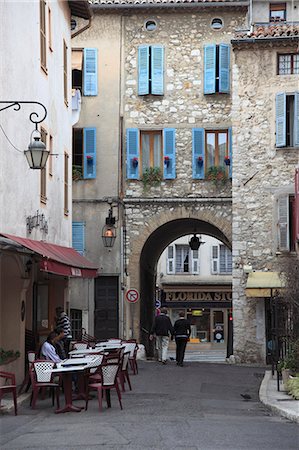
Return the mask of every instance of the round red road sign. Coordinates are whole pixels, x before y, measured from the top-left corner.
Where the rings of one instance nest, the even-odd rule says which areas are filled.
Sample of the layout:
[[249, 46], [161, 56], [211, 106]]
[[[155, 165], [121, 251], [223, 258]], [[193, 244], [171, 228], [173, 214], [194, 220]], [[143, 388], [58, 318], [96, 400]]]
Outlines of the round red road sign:
[[126, 293], [126, 298], [129, 303], [136, 303], [139, 299], [139, 293], [137, 289], [128, 289]]

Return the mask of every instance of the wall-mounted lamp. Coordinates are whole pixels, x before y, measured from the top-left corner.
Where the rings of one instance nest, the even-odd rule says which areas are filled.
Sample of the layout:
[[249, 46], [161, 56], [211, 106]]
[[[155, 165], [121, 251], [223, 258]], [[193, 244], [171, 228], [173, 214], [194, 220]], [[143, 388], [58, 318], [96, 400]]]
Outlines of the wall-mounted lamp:
[[201, 235], [200, 237], [196, 236], [196, 233], [194, 233], [194, 237], [193, 235], [189, 242], [189, 246], [191, 250], [198, 250], [200, 246], [201, 245], [205, 243], [205, 242], [201, 240]]
[[[38, 129], [38, 124], [42, 122], [46, 118], [47, 114], [47, 109], [42, 103], [34, 101], [0, 101], [0, 104], [5, 104], [8, 105], [0, 109], [0, 112], [4, 110], [8, 109], [12, 107], [15, 111], [19, 111], [21, 108], [21, 104], [33, 104], [38, 105], [42, 107], [44, 111], [42, 116], [40, 120], [38, 120], [40, 116], [35, 112], [31, 112], [29, 116], [30, 121], [35, 124], [35, 128], [31, 134], [31, 140], [29, 144], [28, 149], [24, 151], [28, 164], [31, 169], [42, 169], [45, 167], [49, 154], [49, 150], [47, 150], [45, 144], [40, 141], [40, 132]], [[33, 133], [37, 133], [35, 132], [39, 133], [39, 137], [34, 137], [34, 140], [32, 140]]]
[[26, 267], [25, 271], [28, 275], [31, 271], [33, 263], [31, 259], [28, 259], [25, 265]]
[[106, 217], [105, 225], [102, 230], [102, 235], [103, 243], [105, 247], [113, 247], [116, 237], [116, 229], [115, 224], [116, 220], [112, 213], [112, 207], [110, 206], [108, 217]]

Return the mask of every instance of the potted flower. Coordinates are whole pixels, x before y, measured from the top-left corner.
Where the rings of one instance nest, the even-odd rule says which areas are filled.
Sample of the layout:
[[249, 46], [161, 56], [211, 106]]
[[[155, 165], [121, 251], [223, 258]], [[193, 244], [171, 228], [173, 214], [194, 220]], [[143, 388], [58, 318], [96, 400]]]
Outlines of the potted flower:
[[87, 161], [92, 161], [93, 160], [93, 156], [91, 155], [87, 155], [86, 157]]
[[136, 157], [135, 156], [132, 160], [132, 164], [135, 169], [138, 165], [138, 158]]
[[208, 180], [213, 182], [213, 184], [217, 187], [219, 187], [219, 185], [225, 185], [228, 180], [228, 179], [225, 168], [221, 166], [211, 166], [208, 170], [206, 176]]
[[225, 156], [224, 161], [224, 162], [226, 166], [230, 166], [231, 160], [230, 162], [230, 157], [229, 156]]
[[77, 181], [82, 179], [83, 177], [83, 173], [82, 166], [77, 165], [73, 165], [72, 168], [72, 177], [73, 181]]
[[153, 186], [155, 187], [159, 185], [163, 179], [163, 176], [160, 167], [150, 167], [146, 169], [145, 170], [141, 176], [141, 180], [143, 184], [145, 190], [149, 189], [147, 188]]
[[166, 167], [168, 167], [170, 163], [170, 159], [169, 156], [164, 156], [164, 163]]
[[199, 167], [202, 167], [203, 165], [203, 160], [202, 156], [198, 156], [197, 159], [197, 163]]

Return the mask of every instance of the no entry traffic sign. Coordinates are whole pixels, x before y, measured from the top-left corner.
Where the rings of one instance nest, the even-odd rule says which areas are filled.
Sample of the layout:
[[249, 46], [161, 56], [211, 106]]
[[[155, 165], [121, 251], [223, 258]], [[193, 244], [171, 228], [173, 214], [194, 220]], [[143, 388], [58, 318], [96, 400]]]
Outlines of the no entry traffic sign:
[[129, 303], [136, 303], [139, 299], [139, 293], [137, 289], [128, 289], [126, 293], [126, 298]]

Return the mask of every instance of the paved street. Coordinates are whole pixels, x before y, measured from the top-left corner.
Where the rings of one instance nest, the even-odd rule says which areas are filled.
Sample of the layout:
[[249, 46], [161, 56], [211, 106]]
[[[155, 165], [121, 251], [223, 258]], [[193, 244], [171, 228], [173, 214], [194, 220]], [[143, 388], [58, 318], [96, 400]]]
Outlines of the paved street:
[[[299, 429], [298, 425], [278, 416], [274, 416], [258, 401], [258, 389], [264, 373], [264, 368], [231, 366], [224, 364], [213, 364], [192, 362], [181, 368], [170, 362], [165, 366], [152, 362], [139, 362], [139, 376], [131, 376], [133, 391], [123, 394], [123, 411], [120, 410], [115, 394], [112, 395], [112, 409], [104, 408], [102, 413], [98, 412], [96, 400], [90, 401], [88, 412], [54, 415], [49, 399], [38, 401], [36, 411], [29, 410], [28, 403], [21, 406], [17, 418], [12, 413], [1, 416], [1, 449], [89, 449], [103, 448], [112, 449], [159, 449], [216, 450], [221, 449], [234, 450], [249, 449], [253, 450], [272, 449], [299, 449]], [[249, 394], [252, 399], [245, 401], [239, 394]]]

